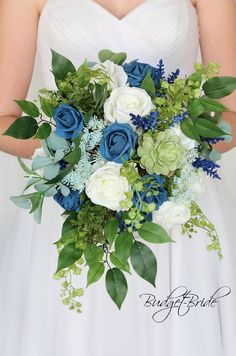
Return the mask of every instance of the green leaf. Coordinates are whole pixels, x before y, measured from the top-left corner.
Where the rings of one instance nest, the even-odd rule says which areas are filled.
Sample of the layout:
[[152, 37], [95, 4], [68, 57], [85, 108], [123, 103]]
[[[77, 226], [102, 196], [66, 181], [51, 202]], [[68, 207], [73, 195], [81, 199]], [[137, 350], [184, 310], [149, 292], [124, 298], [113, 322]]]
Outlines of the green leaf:
[[124, 52], [118, 52], [120, 53], [113, 54], [110, 58], [110, 60], [114, 63], [118, 65], [122, 65], [125, 61], [127, 57], [127, 54]]
[[34, 172], [29, 168], [28, 168], [22, 159], [23, 158], [17, 157], [17, 159], [22, 169], [28, 174], [33, 174]]
[[100, 262], [97, 262], [89, 266], [89, 268], [87, 276], [87, 287], [91, 284], [97, 282], [102, 276], [105, 270], [104, 264]]
[[75, 161], [67, 165], [67, 167], [61, 171], [61, 173], [54, 178], [50, 180], [45, 183], [46, 184], [50, 185], [55, 184], [62, 181], [63, 178], [72, 170], [74, 166], [77, 162]]
[[204, 108], [205, 110], [203, 111], [214, 112], [224, 112], [228, 110], [224, 105], [217, 101], [213, 99], [206, 97], [208, 96], [204, 96], [199, 99], [201, 104]]
[[95, 245], [91, 244], [89, 245], [88, 245], [84, 251], [84, 256], [87, 264], [90, 265], [91, 265], [100, 261], [101, 261], [102, 257], [103, 257], [104, 253], [103, 249]]
[[182, 132], [188, 137], [192, 139], [198, 141], [196, 142], [200, 142], [200, 138], [199, 134], [198, 134], [193, 122], [189, 117], [185, 117], [180, 123], [180, 127]]
[[75, 243], [71, 243], [67, 245], [60, 251], [58, 259], [57, 273], [60, 270], [70, 266], [76, 262], [82, 255], [83, 254], [83, 250], [76, 248]]
[[66, 76], [70, 71], [70, 73], [74, 73], [76, 72], [76, 68], [75, 67], [70, 60], [63, 56], [53, 50], [51, 50], [52, 54], [52, 71], [56, 80], [64, 80]]
[[31, 209], [29, 213], [32, 213], [40, 206], [43, 195], [41, 193], [37, 192], [35, 193], [33, 193], [31, 198], [30, 198], [32, 205]]
[[128, 287], [126, 279], [122, 271], [115, 267], [116, 268], [109, 269], [106, 274], [106, 288], [108, 293], [111, 298], [115, 303], [119, 309], [120, 309], [123, 302], [126, 296], [128, 289]]
[[195, 98], [188, 103], [188, 105], [187, 109], [190, 116], [195, 118], [196, 117], [200, 116], [203, 112], [204, 114], [205, 109], [200, 100]]
[[220, 127], [216, 126], [216, 124], [207, 119], [202, 118], [198, 118], [195, 122], [194, 124], [199, 135], [200, 135], [203, 137], [211, 138], [218, 137], [222, 136], [226, 134]]
[[220, 77], [214, 77], [207, 80], [203, 85], [203, 89], [206, 95], [211, 98], [214, 99], [219, 99], [229, 95], [230, 94], [236, 89], [236, 78], [234, 77], [226, 76], [222, 76]]
[[50, 118], [53, 117], [53, 113], [55, 109], [51, 104], [49, 100], [45, 99], [45, 98], [40, 96], [40, 100], [41, 108], [45, 115]]
[[99, 51], [98, 56], [99, 59], [102, 63], [111, 58], [114, 54], [115, 53], [108, 49], [103, 49]]
[[110, 246], [111, 247], [114, 241], [118, 231], [119, 223], [118, 225], [118, 220], [115, 218], [111, 218], [113, 219], [108, 220], [104, 226], [104, 234], [106, 239], [107, 239]]
[[43, 139], [47, 138], [50, 134], [52, 129], [51, 128], [50, 124], [48, 123], [43, 123], [38, 129], [36, 134], [34, 138]]
[[34, 211], [33, 213], [34, 219], [36, 222], [36, 223], [40, 224], [41, 222], [42, 212], [42, 208], [44, 200], [44, 196], [42, 194], [41, 199], [37, 207]]
[[165, 230], [159, 225], [154, 223], [149, 222], [145, 222], [138, 231], [139, 235], [145, 240], [152, 243], [162, 243], [173, 242], [173, 241]]
[[131, 251], [131, 257], [130, 255], [132, 265], [137, 274], [141, 276], [141, 277], [149, 282], [155, 287], [155, 280], [157, 272], [157, 263], [155, 255], [153, 253], [150, 248], [141, 242], [137, 241], [135, 241], [132, 246]]
[[126, 272], [130, 273], [130, 269], [129, 264], [126, 260], [126, 262], [124, 262], [118, 257], [120, 256], [117, 256], [115, 252], [112, 252], [110, 255], [110, 260], [113, 265], [118, 268]]
[[133, 241], [133, 237], [132, 233], [128, 232], [121, 232], [117, 237], [115, 241], [115, 252], [116, 256], [118, 256], [121, 261], [125, 263], [128, 259], [130, 255], [132, 245]]
[[31, 201], [29, 197], [30, 196], [33, 194], [27, 194], [29, 195], [14, 196], [10, 197], [10, 200], [17, 206], [24, 209], [30, 209], [31, 207]]
[[149, 70], [146, 75], [141, 84], [141, 88], [145, 90], [150, 96], [152, 98], [154, 98], [155, 94], [155, 85], [151, 76], [150, 70]]
[[81, 150], [79, 146], [76, 147], [76, 148], [64, 157], [64, 160], [69, 163], [78, 163], [81, 157]]
[[25, 100], [15, 100], [15, 101], [20, 107], [23, 112], [27, 115], [31, 117], [36, 118], [40, 116], [40, 113], [38, 108], [33, 102]]
[[4, 135], [9, 136], [20, 139], [28, 139], [32, 137], [36, 134], [38, 127], [37, 121], [33, 118], [28, 116], [24, 116], [15, 120], [12, 124], [3, 134]]
[[106, 100], [108, 95], [107, 86], [96, 83], [95, 86], [95, 93], [94, 95], [96, 104], [95, 104], [97, 109], [100, 109], [104, 104]]

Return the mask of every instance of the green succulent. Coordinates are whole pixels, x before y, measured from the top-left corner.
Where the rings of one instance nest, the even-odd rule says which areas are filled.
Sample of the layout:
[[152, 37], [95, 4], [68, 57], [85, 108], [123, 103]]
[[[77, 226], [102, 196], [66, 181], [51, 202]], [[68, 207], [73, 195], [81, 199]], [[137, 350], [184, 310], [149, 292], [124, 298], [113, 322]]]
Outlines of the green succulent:
[[142, 136], [141, 141], [139, 145], [137, 153], [141, 159], [141, 166], [146, 169], [149, 174], [160, 174], [167, 175], [180, 167], [184, 157], [185, 151], [182, 145], [178, 136], [174, 135], [171, 130], [167, 129], [167, 130], [161, 132], [157, 132], [154, 134], [146, 133]]

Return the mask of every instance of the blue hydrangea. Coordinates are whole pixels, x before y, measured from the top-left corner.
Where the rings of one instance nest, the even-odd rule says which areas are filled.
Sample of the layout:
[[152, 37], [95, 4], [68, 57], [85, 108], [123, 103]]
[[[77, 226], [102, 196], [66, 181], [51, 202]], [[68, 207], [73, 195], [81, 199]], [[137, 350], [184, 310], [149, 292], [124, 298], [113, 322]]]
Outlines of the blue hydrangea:
[[141, 182], [143, 183], [143, 187], [142, 191], [134, 191], [133, 194], [133, 200], [134, 206], [138, 208], [140, 210], [142, 210], [142, 204], [143, 202], [148, 203], [153, 203], [156, 205], [156, 209], [157, 209], [167, 200], [168, 196], [167, 192], [164, 187], [164, 185], [165, 179], [160, 176], [156, 174], [152, 174], [154, 175], [146, 175], [141, 178]]

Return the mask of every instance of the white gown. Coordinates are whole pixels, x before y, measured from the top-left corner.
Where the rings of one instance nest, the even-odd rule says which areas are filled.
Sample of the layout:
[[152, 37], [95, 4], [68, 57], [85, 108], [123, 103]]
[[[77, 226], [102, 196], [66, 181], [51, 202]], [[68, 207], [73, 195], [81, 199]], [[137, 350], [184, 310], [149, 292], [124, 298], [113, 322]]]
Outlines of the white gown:
[[[37, 225], [25, 210], [18, 210], [15, 222], [10, 235], [6, 237], [6, 244], [0, 258], [0, 356], [186, 356], [234, 356], [236, 351], [236, 240], [234, 234], [235, 209], [223, 182], [208, 179], [206, 189], [206, 195], [200, 199], [200, 205], [209, 218], [214, 222], [219, 234], [224, 258], [221, 263], [214, 252], [208, 252], [205, 247], [209, 242], [208, 237], [202, 231], [190, 240], [185, 236], [175, 235], [176, 244], [152, 245], [158, 261], [157, 289], [132, 272], [132, 276], [127, 276], [129, 287], [128, 293], [120, 311], [106, 293], [104, 277], [97, 283], [85, 289], [85, 296], [81, 298], [82, 306], [82, 314], [70, 311], [60, 301], [60, 281], [56, 281], [51, 277], [55, 271], [57, 260], [56, 248], [52, 243], [56, 241], [60, 235], [62, 220], [60, 216], [62, 210], [53, 200], [47, 200], [44, 209], [42, 225]], [[47, 88], [55, 88], [53, 78], [50, 72], [51, 48], [69, 58], [78, 66], [87, 56], [89, 61], [96, 61], [98, 49], [108, 48], [114, 51], [124, 51], [128, 53], [128, 60], [136, 59], [156, 65], [160, 58], [164, 59], [167, 74], [179, 67], [182, 76], [191, 73], [197, 57], [198, 43], [198, 27], [196, 11], [189, 0], [147, 0], [120, 20], [91, 0], [48, 0], [40, 17], [37, 48], [41, 61], [41, 74]], [[165, 299], [178, 286], [185, 286], [201, 298], [208, 299], [219, 287], [228, 286], [233, 291], [213, 307], [194, 307], [184, 316], [179, 316], [175, 308], [164, 322], [160, 323], [153, 320], [152, 315], [161, 308], [144, 306], [145, 301], [139, 294], [151, 293], [159, 300]], [[86, 273], [80, 276], [81, 286], [85, 287]]]

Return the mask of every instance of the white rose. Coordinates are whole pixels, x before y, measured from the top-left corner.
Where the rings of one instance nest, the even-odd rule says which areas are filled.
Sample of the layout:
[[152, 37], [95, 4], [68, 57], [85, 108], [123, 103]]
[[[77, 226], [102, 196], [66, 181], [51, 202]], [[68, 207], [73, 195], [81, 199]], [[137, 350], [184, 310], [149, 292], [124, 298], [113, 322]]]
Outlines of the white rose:
[[[108, 88], [111, 90], [115, 89], [115, 88], [123, 86], [127, 83], [128, 77], [126, 73], [121, 65], [118, 65], [113, 62], [109, 60], [104, 61], [106, 62], [96, 64], [91, 68], [94, 69], [102, 69], [105, 73], [110, 79], [108, 84]], [[94, 78], [95, 83], [97, 80], [98, 82], [97, 78]]]
[[128, 182], [126, 178], [120, 175], [120, 169], [122, 165], [111, 162], [108, 162], [107, 164], [100, 168], [95, 171], [90, 177], [86, 185], [86, 193], [93, 203], [103, 206], [115, 211], [123, 210], [120, 207], [120, 202], [126, 198], [125, 193], [131, 190]]
[[158, 224], [159, 224], [165, 229], [170, 231], [173, 228], [177, 225], [180, 225], [185, 223], [190, 219], [191, 215], [189, 204], [185, 202], [184, 202], [167, 201], [162, 204], [158, 210], [153, 213], [153, 221]]
[[170, 129], [173, 133], [173, 134], [177, 135], [180, 139], [182, 146], [188, 150], [193, 149], [195, 147], [196, 143], [196, 141], [187, 137], [182, 131], [180, 127], [180, 124], [175, 124], [175, 125], [170, 128]]
[[105, 101], [104, 107], [105, 119], [110, 122], [114, 122], [116, 121], [120, 123], [130, 123], [131, 121], [130, 113], [137, 115], [145, 116], [149, 114], [154, 107], [150, 97], [145, 90], [140, 88], [123, 86], [124, 87], [117, 88], [113, 90], [109, 98]]

